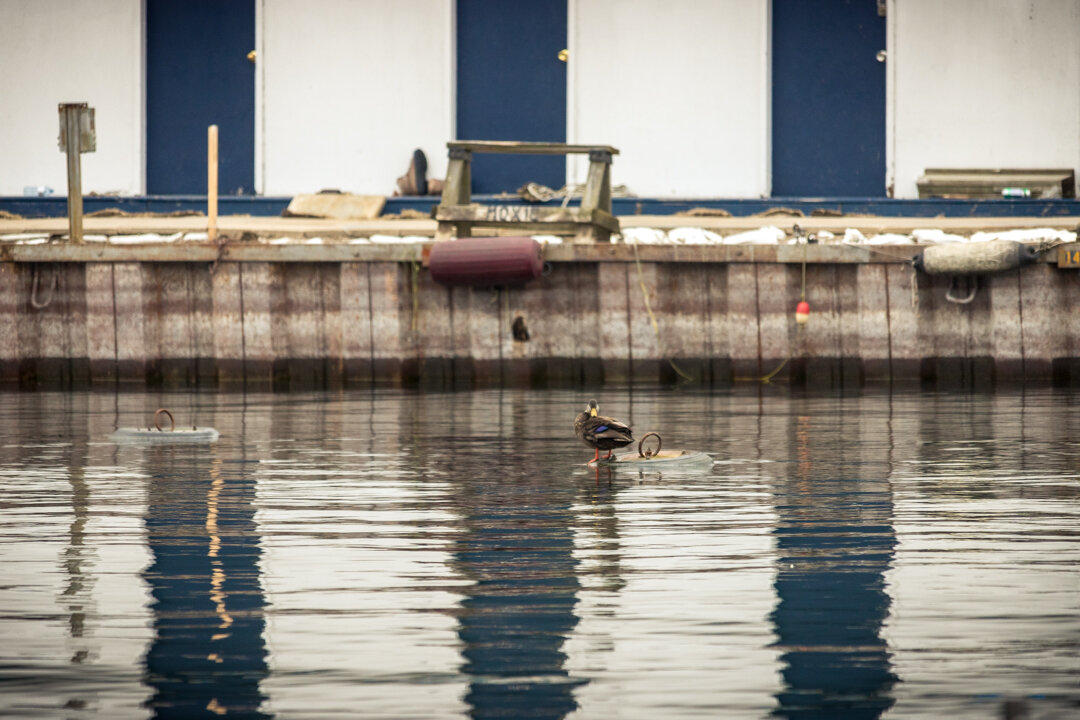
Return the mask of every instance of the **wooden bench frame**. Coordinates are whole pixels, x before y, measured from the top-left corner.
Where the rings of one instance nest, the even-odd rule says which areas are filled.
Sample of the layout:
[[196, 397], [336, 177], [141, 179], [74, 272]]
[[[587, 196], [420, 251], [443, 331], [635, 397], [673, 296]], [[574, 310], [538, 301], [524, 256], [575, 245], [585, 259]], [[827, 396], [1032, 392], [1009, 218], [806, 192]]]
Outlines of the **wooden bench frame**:
[[[438, 222], [436, 241], [471, 235], [474, 227], [508, 227], [531, 233], [574, 235], [575, 242], [608, 242], [612, 233], [619, 233], [619, 221], [612, 213], [610, 170], [612, 159], [619, 151], [611, 146], [581, 145], [540, 142], [477, 141], [453, 141], [447, 143], [449, 158], [448, 170], [440, 204], [436, 208], [435, 218]], [[586, 184], [579, 207], [550, 207], [531, 205], [485, 205], [471, 202], [471, 158], [473, 153], [558, 155], [588, 154], [590, 163]]]

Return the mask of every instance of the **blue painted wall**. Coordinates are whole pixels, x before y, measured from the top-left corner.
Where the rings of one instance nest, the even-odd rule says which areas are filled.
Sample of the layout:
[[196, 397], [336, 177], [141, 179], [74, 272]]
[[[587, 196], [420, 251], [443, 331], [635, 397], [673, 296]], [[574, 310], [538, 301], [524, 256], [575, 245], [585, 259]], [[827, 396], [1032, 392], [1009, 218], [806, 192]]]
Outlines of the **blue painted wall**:
[[[558, 53], [567, 46], [567, 0], [536, 0], [526, 3], [497, 0], [457, 0], [457, 138], [464, 140], [517, 140], [566, 142], [566, 64], [558, 59]], [[565, 157], [476, 155], [472, 167], [473, 192], [494, 193], [514, 190], [530, 181], [558, 188], [565, 184]]]
[[223, 194], [254, 194], [255, 65], [245, 57], [255, 46], [255, 0], [146, 0], [147, 190], [150, 194], [206, 194], [207, 181], [207, 126], [219, 125], [219, 192]]
[[886, 42], [886, 18], [878, 15], [876, 0], [835, 0], [812, 2], [805, 0], [773, 0], [772, 55], [773, 104], [772, 109], [773, 196], [831, 197], [844, 196], [880, 197], [886, 195], [885, 135], [886, 65], [875, 58]]

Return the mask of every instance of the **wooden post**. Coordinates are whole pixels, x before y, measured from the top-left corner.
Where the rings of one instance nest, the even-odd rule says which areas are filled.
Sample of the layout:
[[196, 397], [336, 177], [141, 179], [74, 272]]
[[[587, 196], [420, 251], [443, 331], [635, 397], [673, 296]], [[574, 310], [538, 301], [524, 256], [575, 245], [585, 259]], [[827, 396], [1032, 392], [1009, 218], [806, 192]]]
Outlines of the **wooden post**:
[[68, 194], [69, 240], [78, 244], [83, 241], [83, 201], [81, 185], [81, 139], [80, 112], [85, 112], [88, 106], [84, 103], [74, 104], [60, 105], [63, 134], [61, 148], [66, 154]]
[[216, 240], [218, 205], [218, 125], [209, 125], [208, 130], [208, 202], [208, 240], [212, 242]]

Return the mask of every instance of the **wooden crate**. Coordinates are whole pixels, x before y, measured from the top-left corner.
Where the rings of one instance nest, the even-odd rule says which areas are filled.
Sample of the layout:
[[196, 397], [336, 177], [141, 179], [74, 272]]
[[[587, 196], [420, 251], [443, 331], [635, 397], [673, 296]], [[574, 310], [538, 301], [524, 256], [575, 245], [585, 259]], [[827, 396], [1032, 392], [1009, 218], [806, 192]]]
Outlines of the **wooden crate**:
[[1075, 198], [1075, 182], [1073, 169], [970, 169], [928, 168], [917, 182], [920, 198], [991, 198], [1014, 197], [1049, 198]]

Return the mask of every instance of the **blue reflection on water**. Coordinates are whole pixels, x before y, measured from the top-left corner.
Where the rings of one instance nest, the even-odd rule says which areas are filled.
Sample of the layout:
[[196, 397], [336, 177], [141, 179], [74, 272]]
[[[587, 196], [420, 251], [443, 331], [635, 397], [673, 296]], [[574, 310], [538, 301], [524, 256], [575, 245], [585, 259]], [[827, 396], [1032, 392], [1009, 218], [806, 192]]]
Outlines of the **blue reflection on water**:
[[146, 656], [146, 681], [154, 690], [148, 704], [157, 718], [230, 717], [258, 718], [271, 717], [258, 709], [266, 698], [258, 684], [268, 673], [264, 639], [264, 599], [259, 573], [260, 546], [254, 519], [255, 481], [249, 476], [224, 471], [221, 459], [212, 459], [209, 449], [175, 446], [149, 448], [146, 452], [146, 469], [151, 476], [145, 522], [153, 561], [143, 574], [152, 594], [154, 638]]
[[778, 638], [785, 686], [773, 715], [789, 718], [878, 718], [895, 703], [889, 692], [896, 680], [881, 632], [889, 613], [890, 600], [884, 576], [892, 561], [897, 538], [892, 523], [892, 497], [886, 478], [840, 476], [845, 469], [843, 445], [829, 432], [813, 432], [810, 418], [803, 416], [794, 420], [795, 469], [777, 483], [776, 510], [777, 575], [774, 584], [778, 602], [770, 616]]
[[[584, 471], [571, 453], [565, 397], [470, 395], [428, 397], [422, 414], [411, 396], [312, 401], [288, 396], [252, 406], [250, 426], [226, 397], [205, 398], [228, 439], [212, 447], [119, 447], [101, 441], [101, 398], [30, 396], [0, 402], [1, 578], [0, 715], [137, 717], [141, 701], [154, 717], [323, 717], [336, 712], [395, 717], [395, 703], [417, 697], [415, 717], [710, 716], [810, 718], [987, 717], [1030, 705], [1032, 717], [1065, 717], [1075, 710], [1077, 458], [1076, 396], [862, 398], [827, 403], [774, 398], [754, 412], [720, 414], [692, 395], [662, 406], [647, 394], [637, 410], [661, 426], [688, 427], [687, 418], [710, 418], [690, 447], [728, 448], [733, 460], [700, 475], [646, 477]], [[327, 411], [361, 416], [364, 409], [383, 435], [358, 448], [354, 436], [328, 437]], [[359, 661], [352, 640], [405, 658], [392, 673], [371, 672], [380, 659]], [[340, 580], [312, 587], [306, 553], [349, 549], [317, 570]], [[421, 558], [409, 573], [395, 572], [392, 553]], [[754, 593], [744, 605], [710, 602], [748, 588]], [[685, 591], [685, 605], [670, 604], [671, 588]], [[255, 469], [268, 460], [279, 463], [278, 475]], [[508, 421], [468, 420], [504, 412]]]
[[573, 612], [579, 587], [573, 550], [572, 488], [550, 484], [531, 467], [506, 467], [495, 473], [497, 484], [481, 480], [493, 477], [486, 453], [455, 452], [459, 460], [454, 469], [461, 477], [473, 479], [463, 484], [460, 506], [467, 513], [462, 522], [465, 532], [454, 553], [458, 571], [473, 582], [461, 603], [459, 635], [464, 645], [462, 671], [471, 678], [466, 698], [476, 718], [498, 717], [561, 718], [578, 707], [572, 691], [579, 683], [565, 669], [566, 655], [562, 647], [579, 621]]

